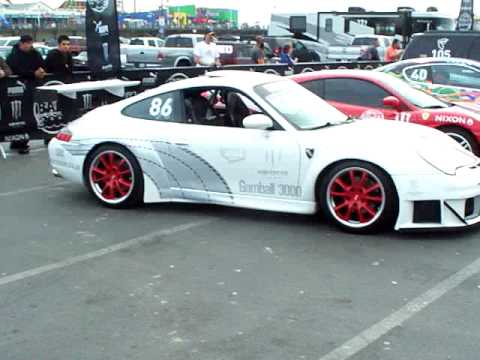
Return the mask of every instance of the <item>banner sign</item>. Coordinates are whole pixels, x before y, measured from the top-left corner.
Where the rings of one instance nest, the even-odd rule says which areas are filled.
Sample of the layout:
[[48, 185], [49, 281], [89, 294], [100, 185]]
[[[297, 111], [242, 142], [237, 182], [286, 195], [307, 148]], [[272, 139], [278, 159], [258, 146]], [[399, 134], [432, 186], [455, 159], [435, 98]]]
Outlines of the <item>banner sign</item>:
[[[75, 83], [83, 82], [92, 80], [92, 74], [87, 72], [75, 72], [72, 78], [68, 80], [50, 75], [40, 81], [25, 80], [15, 76], [0, 80], [0, 142], [5, 141], [32, 139], [42, 139], [55, 136], [65, 125], [87, 112], [100, 106], [118, 101], [123, 98], [115, 96], [104, 90], [86, 91], [79, 91], [75, 99], [70, 99], [49, 90], [38, 90], [37, 87], [44, 85], [56, 85], [68, 82]], [[175, 68], [122, 70], [119, 74], [120, 80], [139, 80], [140, 85], [128, 88], [123, 97], [130, 97], [163, 84], [204, 75], [207, 71], [218, 70], [213, 68], [203, 67], [181, 67]], [[331, 69], [372, 69], [386, 64], [381, 62], [335, 62], [333, 63], [303, 63], [297, 64], [292, 68], [282, 64], [248, 65], [240, 65], [228, 66], [221, 68], [227, 70], [237, 70], [261, 72], [275, 75], [286, 76], [294, 74]]]
[[457, 31], [472, 31], [474, 28], [474, 0], [462, 0], [460, 12], [457, 22]]
[[88, 64], [90, 70], [96, 75], [103, 75], [107, 76], [117, 74], [120, 70], [121, 65], [120, 54], [119, 31], [117, 17], [116, 0], [87, 0], [86, 15], [86, 32], [87, 42]]

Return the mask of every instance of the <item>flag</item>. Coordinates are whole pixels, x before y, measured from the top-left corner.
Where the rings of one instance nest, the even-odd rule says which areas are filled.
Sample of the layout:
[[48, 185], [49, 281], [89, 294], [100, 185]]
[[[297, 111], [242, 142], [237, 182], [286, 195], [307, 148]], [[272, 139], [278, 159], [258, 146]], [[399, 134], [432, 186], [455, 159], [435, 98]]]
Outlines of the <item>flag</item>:
[[99, 75], [113, 75], [118, 73], [121, 67], [120, 54], [120, 48], [118, 22], [118, 18], [116, 6], [116, 0], [87, 0], [86, 17], [86, 31], [87, 43], [88, 65], [92, 72]]
[[474, 0], [462, 0], [460, 12], [457, 22], [457, 30], [462, 31], [472, 31], [474, 28]]

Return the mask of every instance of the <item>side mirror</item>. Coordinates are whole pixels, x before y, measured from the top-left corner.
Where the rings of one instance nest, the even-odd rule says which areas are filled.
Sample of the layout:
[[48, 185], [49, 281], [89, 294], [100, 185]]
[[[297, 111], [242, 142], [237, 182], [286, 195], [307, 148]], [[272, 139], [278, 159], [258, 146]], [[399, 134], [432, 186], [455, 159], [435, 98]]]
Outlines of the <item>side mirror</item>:
[[243, 121], [243, 127], [247, 129], [265, 130], [269, 129], [273, 127], [273, 121], [267, 116], [263, 114], [253, 114], [255, 115], [250, 115], [244, 118]]
[[401, 103], [399, 99], [393, 96], [389, 96], [385, 98], [384, 98], [383, 102], [384, 106], [392, 108], [396, 110], [401, 110]]

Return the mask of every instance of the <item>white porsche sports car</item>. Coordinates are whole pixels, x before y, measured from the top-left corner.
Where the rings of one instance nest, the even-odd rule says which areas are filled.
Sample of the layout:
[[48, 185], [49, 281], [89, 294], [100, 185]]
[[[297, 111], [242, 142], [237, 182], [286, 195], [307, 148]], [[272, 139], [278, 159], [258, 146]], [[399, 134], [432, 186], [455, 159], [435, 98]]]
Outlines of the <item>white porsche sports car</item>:
[[319, 212], [345, 230], [360, 233], [391, 227], [397, 229], [463, 227], [480, 223], [480, 160], [442, 132], [418, 125], [377, 120], [353, 121], [301, 86], [288, 79], [257, 73], [234, 71], [220, 71], [197, 78], [170, 83], [116, 103], [95, 109], [65, 127], [49, 145], [50, 162], [55, 174], [78, 184], [84, 184], [101, 203], [113, 207], [123, 207], [156, 202], [183, 202], [206, 203], [265, 210], [307, 214]]

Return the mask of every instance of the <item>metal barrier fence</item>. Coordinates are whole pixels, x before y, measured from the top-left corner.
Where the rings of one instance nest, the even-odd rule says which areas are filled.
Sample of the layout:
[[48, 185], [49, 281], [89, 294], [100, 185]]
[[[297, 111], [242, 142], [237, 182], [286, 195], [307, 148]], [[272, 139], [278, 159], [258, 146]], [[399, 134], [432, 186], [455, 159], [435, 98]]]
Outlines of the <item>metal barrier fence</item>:
[[[69, 79], [49, 76], [40, 81], [26, 80], [15, 76], [0, 80], [0, 142], [5, 141], [36, 139], [42, 139], [52, 137], [64, 126], [84, 113], [102, 105], [115, 102], [122, 99], [103, 90], [99, 90], [79, 93], [76, 99], [70, 99], [48, 91], [40, 91], [36, 88], [43, 85], [51, 85], [95, 80], [89, 72], [76, 72]], [[128, 88], [125, 97], [133, 96], [148, 89], [156, 87], [166, 83], [202, 75], [214, 69], [205, 67], [181, 67], [176, 68], [152, 68], [124, 70], [119, 74], [119, 78], [125, 80], [140, 80], [140, 85], [133, 88]], [[338, 62], [334, 63], [306, 63], [298, 64], [291, 68], [283, 64], [224, 66], [223, 70], [243, 70], [269, 73], [282, 76], [328, 69], [373, 69], [385, 64], [381, 62], [359, 62], [345, 63]]]

